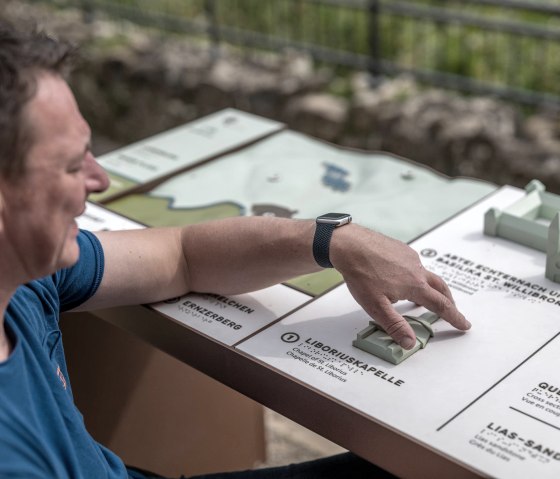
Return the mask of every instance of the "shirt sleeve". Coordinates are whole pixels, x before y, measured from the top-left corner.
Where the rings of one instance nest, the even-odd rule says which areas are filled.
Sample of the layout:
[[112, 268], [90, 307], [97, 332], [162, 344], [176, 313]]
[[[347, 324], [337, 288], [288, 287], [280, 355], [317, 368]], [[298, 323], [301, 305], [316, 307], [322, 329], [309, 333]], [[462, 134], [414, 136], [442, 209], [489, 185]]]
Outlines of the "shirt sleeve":
[[56, 273], [53, 278], [59, 295], [60, 305], [60, 311], [66, 311], [75, 308], [93, 296], [97, 290], [102, 280], [104, 269], [104, 256], [101, 244], [97, 237], [89, 231], [81, 230], [77, 238], [80, 251], [80, 255], [76, 264], [69, 268], [62, 269]]

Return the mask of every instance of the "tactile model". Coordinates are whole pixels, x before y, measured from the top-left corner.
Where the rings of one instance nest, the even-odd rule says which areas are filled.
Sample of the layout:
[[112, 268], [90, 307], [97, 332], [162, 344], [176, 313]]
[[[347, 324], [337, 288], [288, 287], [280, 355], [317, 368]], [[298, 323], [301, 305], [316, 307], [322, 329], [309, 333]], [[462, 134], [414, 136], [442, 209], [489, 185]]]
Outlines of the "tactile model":
[[427, 312], [419, 316], [405, 315], [403, 316], [410, 325], [416, 335], [416, 344], [412, 349], [408, 350], [404, 349], [400, 346], [374, 321], [370, 321], [369, 325], [357, 334], [357, 338], [353, 342], [354, 346], [389, 362], [394, 364], [398, 364], [409, 357], [420, 349], [425, 348], [428, 341], [434, 334], [431, 325], [439, 318], [434, 312]]
[[560, 196], [545, 191], [544, 185], [537, 180], [533, 180], [525, 187], [526, 195], [502, 211], [494, 207], [490, 209], [484, 215], [484, 234], [499, 237], [533, 248], [546, 253], [546, 260], [545, 277], [552, 281], [560, 283]]

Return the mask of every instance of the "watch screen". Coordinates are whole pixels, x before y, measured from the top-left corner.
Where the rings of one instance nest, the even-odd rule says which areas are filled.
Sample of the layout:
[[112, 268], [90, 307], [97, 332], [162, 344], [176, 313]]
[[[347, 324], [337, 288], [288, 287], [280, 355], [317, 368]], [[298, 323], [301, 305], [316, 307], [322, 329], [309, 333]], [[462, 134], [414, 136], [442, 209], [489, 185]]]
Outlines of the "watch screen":
[[328, 214], [321, 215], [320, 218], [323, 219], [328, 219], [337, 220], [345, 218], [349, 216], [348, 214], [336, 213], [326, 213]]
[[341, 226], [350, 222], [352, 219], [351, 215], [343, 213], [328, 213], [318, 217], [316, 220], [317, 223], [330, 224], [337, 226]]

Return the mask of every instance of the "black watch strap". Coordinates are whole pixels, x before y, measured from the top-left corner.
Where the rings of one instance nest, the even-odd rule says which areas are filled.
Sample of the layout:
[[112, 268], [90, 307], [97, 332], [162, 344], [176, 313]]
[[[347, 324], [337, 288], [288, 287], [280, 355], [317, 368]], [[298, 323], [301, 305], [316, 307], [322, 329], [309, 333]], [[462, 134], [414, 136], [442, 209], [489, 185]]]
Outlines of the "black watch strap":
[[337, 225], [333, 224], [317, 223], [313, 243], [313, 254], [316, 262], [321, 266], [325, 268], [334, 268], [330, 261], [329, 251], [330, 247], [330, 242], [333, 232]]
[[339, 227], [349, 223], [352, 221], [352, 216], [345, 213], [327, 213], [316, 218], [316, 227], [313, 244], [313, 255], [316, 262], [321, 266], [325, 268], [333, 268], [329, 255], [331, 238], [334, 230]]

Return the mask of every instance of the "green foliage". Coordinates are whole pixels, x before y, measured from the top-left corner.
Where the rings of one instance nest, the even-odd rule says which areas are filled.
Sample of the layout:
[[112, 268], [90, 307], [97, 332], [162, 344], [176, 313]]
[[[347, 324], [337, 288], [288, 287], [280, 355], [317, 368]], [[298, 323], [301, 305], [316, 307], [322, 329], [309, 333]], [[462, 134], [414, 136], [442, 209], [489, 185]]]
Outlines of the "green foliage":
[[[209, 32], [212, 25], [219, 27], [215, 32], [219, 39], [240, 46], [250, 44], [250, 48], [265, 49], [277, 44], [264, 42], [273, 38], [345, 53], [347, 62], [363, 66], [376, 50], [383, 61], [406, 68], [455, 74], [497, 85], [560, 95], [560, 40], [520, 34], [498, 29], [485, 29], [467, 20], [471, 18], [504, 22], [560, 31], [560, 16], [518, 9], [474, 4], [457, 0], [409, 0], [410, 12], [405, 13], [392, 11], [389, 1], [381, 1], [380, 15], [376, 18], [369, 15], [366, 2], [357, 2], [306, 0], [108, 0], [57, 0], [61, 3], [87, 5], [92, 8], [135, 19], [144, 18], [143, 24], [147, 25], [150, 19], [160, 27], [173, 26], [172, 31], [180, 31], [175, 21], [181, 20], [197, 26], [199, 32]], [[445, 7], [445, 11], [468, 19], [462, 22], [456, 20], [439, 22], [423, 14]], [[560, 0], [547, 0], [548, 4], [560, 5]]]

